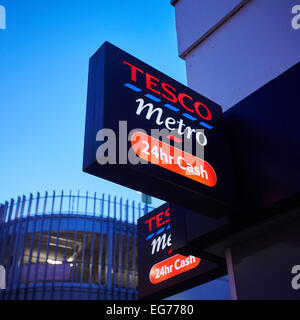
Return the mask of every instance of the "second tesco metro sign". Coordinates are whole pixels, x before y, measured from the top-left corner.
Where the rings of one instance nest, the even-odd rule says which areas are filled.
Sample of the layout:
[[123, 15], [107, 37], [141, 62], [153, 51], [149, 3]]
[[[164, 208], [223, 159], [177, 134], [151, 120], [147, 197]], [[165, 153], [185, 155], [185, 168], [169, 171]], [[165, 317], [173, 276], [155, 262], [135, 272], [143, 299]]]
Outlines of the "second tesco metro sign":
[[172, 204], [166, 203], [145, 215], [138, 220], [138, 262], [139, 270], [138, 274], [139, 296], [140, 299], [162, 299], [181, 291], [186, 290], [206, 282], [210, 281], [226, 274], [226, 265], [223, 263], [218, 263], [202, 259], [192, 255], [184, 256], [172, 251], [172, 243], [173, 239], [172, 224], [173, 217], [177, 215], [181, 215], [181, 208]]
[[83, 169], [84, 171], [167, 201], [176, 203], [190, 209], [212, 216], [222, 216], [228, 213], [234, 200], [233, 193], [231, 163], [229, 157], [226, 137], [223, 126], [223, 114], [220, 106], [208, 99], [109, 43], [105, 42], [90, 60], [89, 81], [86, 120], [84, 159]]

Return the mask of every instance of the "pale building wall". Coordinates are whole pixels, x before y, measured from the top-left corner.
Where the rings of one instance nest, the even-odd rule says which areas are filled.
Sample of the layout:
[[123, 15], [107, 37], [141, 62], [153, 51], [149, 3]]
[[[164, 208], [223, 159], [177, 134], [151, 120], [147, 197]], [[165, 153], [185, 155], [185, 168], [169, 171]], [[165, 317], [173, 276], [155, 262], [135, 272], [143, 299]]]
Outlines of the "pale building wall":
[[296, 30], [292, 28], [292, 20], [295, 15], [292, 11], [293, 6], [300, 4], [300, 0], [249, 0], [245, 1], [231, 0], [178, 0], [175, 4], [179, 54], [186, 62], [187, 78], [188, 86], [223, 106], [224, 111], [228, 109], [247, 96], [300, 61], [300, 29]]

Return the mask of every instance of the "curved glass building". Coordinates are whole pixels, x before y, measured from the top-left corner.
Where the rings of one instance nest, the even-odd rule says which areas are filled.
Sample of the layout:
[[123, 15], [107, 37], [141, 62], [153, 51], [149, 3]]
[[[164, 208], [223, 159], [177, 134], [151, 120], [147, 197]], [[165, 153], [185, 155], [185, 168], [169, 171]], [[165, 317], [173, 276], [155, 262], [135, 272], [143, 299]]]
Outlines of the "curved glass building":
[[6, 271], [6, 290], [0, 290], [0, 298], [5, 299], [90, 299], [137, 299], [137, 236], [136, 221], [148, 209], [139, 204], [103, 195], [97, 198], [96, 193], [92, 195], [66, 194], [62, 193], [58, 195], [54, 192], [50, 195], [46, 192], [42, 197], [39, 193], [34, 197], [32, 193], [28, 199], [24, 196], [1, 205], [0, 210], [0, 265], [4, 266]]

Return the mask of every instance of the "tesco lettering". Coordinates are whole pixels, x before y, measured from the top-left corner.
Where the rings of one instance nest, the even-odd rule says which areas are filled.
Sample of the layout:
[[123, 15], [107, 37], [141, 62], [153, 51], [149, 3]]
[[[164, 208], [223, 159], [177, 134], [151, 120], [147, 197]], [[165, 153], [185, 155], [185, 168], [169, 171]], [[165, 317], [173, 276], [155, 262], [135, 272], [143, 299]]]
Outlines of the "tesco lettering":
[[191, 113], [199, 116], [203, 119], [207, 121], [212, 120], [212, 114], [210, 110], [203, 102], [199, 101], [194, 101], [194, 98], [187, 94], [183, 92], [177, 92], [176, 88], [169, 84], [161, 81], [157, 78], [128, 62], [124, 60], [123, 63], [130, 67], [131, 81], [141, 83], [143, 80], [143, 86], [154, 93], [162, 97], [172, 103], [178, 104]]

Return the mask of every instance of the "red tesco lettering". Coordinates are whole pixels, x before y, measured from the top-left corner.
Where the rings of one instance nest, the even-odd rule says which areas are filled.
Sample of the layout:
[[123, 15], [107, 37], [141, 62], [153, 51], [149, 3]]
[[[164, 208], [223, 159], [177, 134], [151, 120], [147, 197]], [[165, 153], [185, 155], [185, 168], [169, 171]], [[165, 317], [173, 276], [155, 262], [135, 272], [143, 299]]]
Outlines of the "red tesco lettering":
[[128, 62], [124, 60], [123, 64], [130, 66], [131, 76], [131, 81], [136, 82], [141, 82], [143, 79], [145, 82], [145, 87], [149, 90], [153, 92], [158, 95], [162, 95], [162, 97], [169, 101], [173, 103], [179, 103], [183, 108], [192, 113], [196, 113], [203, 119], [208, 121], [212, 119], [212, 114], [209, 108], [203, 103], [199, 101], [194, 101], [193, 97], [192, 97], [185, 93], [179, 92], [178, 94], [176, 88], [167, 83], [163, 82], [161, 83], [159, 79], [148, 73]]

